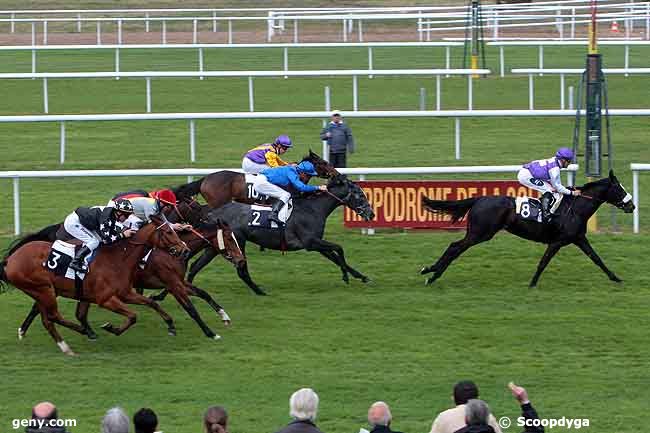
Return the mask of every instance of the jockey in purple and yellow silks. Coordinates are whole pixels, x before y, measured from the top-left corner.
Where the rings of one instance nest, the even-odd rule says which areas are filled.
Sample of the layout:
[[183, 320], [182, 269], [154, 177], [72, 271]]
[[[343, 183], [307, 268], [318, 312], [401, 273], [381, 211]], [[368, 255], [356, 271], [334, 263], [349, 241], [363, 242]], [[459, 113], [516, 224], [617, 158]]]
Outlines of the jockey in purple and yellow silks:
[[553, 158], [532, 161], [523, 166], [518, 173], [518, 179], [521, 184], [542, 193], [540, 200], [541, 204], [543, 217], [544, 221], [549, 221], [551, 216], [551, 210], [553, 203], [557, 200], [554, 194], [571, 195], [580, 195], [580, 190], [570, 190], [562, 185], [560, 175], [560, 168], [566, 168], [571, 163], [574, 157], [574, 153], [572, 149], [564, 147], [558, 150]]
[[276, 138], [273, 144], [265, 144], [257, 146], [246, 153], [242, 161], [242, 168], [245, 173], [256, 174], [268, 168], [274, 168], [288, 165], [288, 163], [282, 160], [279, 156], [285, 153], [292, 145], [291, 139], [286, 135], [281, 135]]

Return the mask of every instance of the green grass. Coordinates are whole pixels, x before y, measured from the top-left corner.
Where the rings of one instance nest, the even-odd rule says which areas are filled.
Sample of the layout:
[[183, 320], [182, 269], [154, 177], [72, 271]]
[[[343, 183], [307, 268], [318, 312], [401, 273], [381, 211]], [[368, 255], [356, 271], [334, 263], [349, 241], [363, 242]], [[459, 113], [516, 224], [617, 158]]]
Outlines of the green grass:
[[[196, 302], [202, 314], [224, 340], [209, 342], [171, 299], [163, 304], [177, 321], [179, 336], [168, 337], [159, 318], [140, 307], [138, 325], [119, 338], [107, 335], [92, 343], [63, 329], [62, 334], [80, 356], [72, 360], [62, 356], [40, 324], [35, 323], [27, 339], [19, 343], [14, 332], [32, 303], [18, 289], [0, 295], [0, 390], [0, 426], [10, 425], [10, 419], [28, 417], [31, 404], [48, 398], [58, 403], [60, 416], [80, 420], [75, 433], [97, 431], [102, 414], [112, 405], [123, 405], [130, 414], [143, 405], [156, 409], [164, 432], [199, 432], [201, 414], [210, 404], [223, 404], [231, 411], [233, 432], [274, 431], [287, 422], [287, 401], [292, 390], [311, 385], [321, 396], [320, 426], [327, 432], [353, 431], [363, 425], [368, 405], [379, 398], [392, 404], [396, 428], [408, 432], [428, 431], [436, 413], [450, 406], [451, 388], [457, 379], [474, 378], [496, 415], [517, 416], [517, 408], [504, 385], [511, 380], [526, 386], [542, 417], [591, 418], [590, 432], [639, 432], [649, 396], [647, 386], [649, 283], [643, 244], [649, 240], [650, 215], [641, 211], [643, 235], [631, 235], [631, 216], [617, 213], [623, 234], [592, 235], [593, 248], [626, 283], [615, 286], [573, 246], [561, 251], [543, 275], [538, 290], [526, 288], [544, 248], [504, 234], [465, 253], [433, 287], [425, 287], [418, 268], [434, 261], [460, 233], [382, 232], [370, 238], [342, 228], [340, 211], [329, 219], [327, 238], [343, 245], [350, 263], [373, 279], [373, 284], [343, 284], [336, 267], [317, 254], [248, 251], [252, 275], [272, 296], [254, 297], [224, 262], [209, 267], [197, 282], [216, 296], [234, 319], [233, 327], [225, 331], [203, 303]], [[289, 155], [297, 159], [310, 148], [320, 149], [318, 120], [197, 121], [197, 164], [189, 163], [187, 122], [70, 122], [66, 125], [68, 158], [64, 168], [236, 167], [247, 148], [288, 132], [298, 145]], [[557, 146], [571, 143], [573, 119], [467, 119], [462, 121], [462, 161], [454, 161], [452, 119], [350, 119], [360, 150], [350, 157], [350, 166], [474, 165], [515, 164], [551, 154]], [[184, 178], [32, 179], [20, 181], [24, 230], [32, 230], [60, 220], [77, 206], [104, 203], [115, 191], [178, 184]], [[140, 80], [50, 81], [50, 111], [56, 113], [144, 112], [144, 82]], [[153, 103], [155, 112], [248, 110], [246, 80], [153, 80]], [[323, 108], [323, 86], [332, 86], [334, 107], [351, 109], [351, 79], [256, 79], [256, 110], [315, 110]], [[4, 124], [0, 136], [0, 170], [58, 169], [58, 124]], [[434, 79], [360, 77], [361, 109], [417, 109], [419, 87], [435, 95]], [[649, 161], [646, 118], [613, 118], [612, 123], [618, 176], [630, 187], [629, 163]], [[475, 108], [527, 108], [527, 77], [492, 77], [475, 82]], [[207, 50], [206, 65], [212, 69], [273, 69], [281, 67], [281, 50]], [[40, 81], [0, 81], [0, 114], [42, 113]], [[190, 50], [123, 52], [122, 70], [197, 68], [196, 53]], [[98, 51], [83, 54], [55, 53], [39, 56], [39, 71], [111, 70], [112, 53]], [[364, 50], [339, 56], [332, 50], [298, 50], [290, 54], [291, 69], [364, 67]], [[375, 50], [376, 68], [443, 66], [443, 50]], [[647, 78], [609, 77], [611, 107], [624, 108], [648, 107]], [[0, 193], [0, 248], [10, 243], [13, 225], [11, 181], [1, 180]], [[536, 77], [537, 108], [559, 108], [558, 78]], [[443, 108], [466, 108], [466, 79], [443, 79]], [[581, 67], [585, 55], [579, 50], [564, 52], [545, 51], [547, 66]], [[29, 71], [29, 54], [1, 54], [1, 72]], [[508, 49], [505, 58], [520, 68], [536, 65], [536, 51]], [[90, 321], [96, 326], [116, 316], [93, 308]], [[650, 177], [641, 176], [641, 205], [650, 201]], [[605, 53], [606, 66], [622, 66], [620, 52]], [[73, 302], [61, 300], [63, 315], [74, 318]], [[489, 54], [492, 69], [497, 66], [495, 52]], [[608, 208], [599, 219], [607, 226]], [[632, 57], [640, 60], [648, 52], [637, 52]]]

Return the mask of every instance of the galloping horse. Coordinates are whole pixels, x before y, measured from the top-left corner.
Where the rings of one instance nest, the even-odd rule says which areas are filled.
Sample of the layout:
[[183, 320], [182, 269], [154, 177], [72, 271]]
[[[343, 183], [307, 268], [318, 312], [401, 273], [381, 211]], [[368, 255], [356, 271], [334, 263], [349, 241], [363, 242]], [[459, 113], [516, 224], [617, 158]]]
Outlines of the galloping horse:
[[[172, 189], [178, 198], [181, 199], [194, 196], [200, 193], [211, 208], [216, 209], [234, 200], [243, 203], [253, 203], [254, 200], [249, 198], [250, 194], [247, 190], [245, 175], [242, 173], [224, 170], [210, 174], [196, 181], [173, 188]], [[316, 154], [310, 151], [310, 154], [303, 159], [303, 161], [309, 161], [313, 163], [319, 177], [330, 178], [339, 174], [335, 168]]]
[[188, 252], [187, 247], [168, 224], [155, 217], [152, 224], [147, 224], [132, 237], [100, 248], [83, 283], [83, 288], [79, 291], [75, 286], [75, 281], [54, 274], [48, 271], [43, 264], [47, 259], [51, 247], [50, 243], [37, 241], [24, 244], [0, 261], [0, 282], [10, 283], [32, 297], [37, 303], [43, 324], [64, 354], [74, 355], [74, 353], [61, 337], [54, 325], [56, 323], [86, 335], [84, 328], [63, 318], [57, 308], [57, 295], [98, 304], [104, 308], [126, 317], [124, 324], [118, 328], [114, 328], [112, 324], [106, 323], [103, 327], [106, 331], [119, 335], [135, 323], [137, 315], [126, 307], [125, 303], [146, 305], [156, 309], [161, 315], [166, 313], [153, 301], [132, 291], [132, 287], [138, 263], [144, 255], [146, 246], [165, 249], [172, 255], [179, 256]]
[[[137, 269], [134, 286], [139, 289], [138, 293], [142, 294], [142, 289], [168, 289], [187, 313], [197, 324], [208, 338], [217, 340], [221, 338], [210, 329], [201, 317], [188, 296], [197, 296], [204, 300], [219, 315], [226, 326], [230, 325], [230, 318], [223, 307], [216, 302], [206, 291], [187, 282], [184, 277], [187, 269], [187, 260], [179, 260], [163, 250], [155, 249], [151, 253], [143, 269]], [[179, 237], [188, 247], [190, 251], [190, 258], [207, 247], [212, 248], [237, 267], [242, 266], [245, 262], [245, 258], [238, 245], [230, 228], [219, 220], [216, 224], [202, 223], [196, 230], [180, 232]], [[97, 337], [88, 322], [87, 317], [90, 304], [80, 300], [76, 313], [77, 318], [84, 328], [90, 340]], [[36, 302], [18, 330], [19, 339], [24, 338], [32, 322], [39, 312]], [[168, 325], [168, 332], [172, 335], [177, 334], [174, 325], [171, 321]], [[158, 297], [151, 297], [154, 301], [158, 301]]]
[[[294, 251], [304, 249], [310, 251], [317, 251], [340, 268], [343, 281], [349, 282], [348, 273], [365, 283], [370, 279], [347, 264], [343, 249], [340, 245], [323, 239], [326, 220], [335, 208], [341, 205], [348, 207], [366, 220], [374, 219], [374, 213], [362, 189], [343, 175], [339, 174], [330, 179], [327, 192], [305, 195], [293, 199], [293, 210], [284, 231], [253, 227], [249, 225], [250, 206], [240, 203], [230, 203], [210, 212], [209, 217], [228, 222], [244, 254], [247, 239], [267, 249]], [[217, 255], [212, 249], [206, 249], [202, 256], [191, 265], [187, 281], [192, 281], [196, 274]], [[258, 295], [266, 295], [265, 291], [251, 280], [246, 262], [237, 269], [239, 277]]]
[[611, 204], [629, 214], [635, 207], [630, 196], [610, 169], [609, 177], [588, 183], [578, 188], [582, 192], [582, 196], [565, 196], [562, 201], [551, 224], [544, 224], [522, 219], [517, 216], [515, 209], [515, 199], [511, 197], [480, 197], [457, 201], [445, 201], [433, 200], [423, 197], [423, 207], [432, 212], [452, 215], [452, 222], [458, 222], [467, 215], [467, 229], [465, 237], [461, 240], [451, 243], [439, 260], [433, 265], [422, 269], [420, 274], [435, 273], [425, 283], [430, 284], [440, 277], [450, 264], [465, 251], [475, 245], [489, 240], [499, 231], [503, 229], [522, 238], [542, 243], [549, 244], [530, 283], [530, 287], [536, 286], [539, 277], [554, 255], [564, 246], [574, 244], [608, 275], [610, 280], [617, 282], [623, 281], [608, 269], [593, 249], [586, 237], [587, 221], [604, 202]]

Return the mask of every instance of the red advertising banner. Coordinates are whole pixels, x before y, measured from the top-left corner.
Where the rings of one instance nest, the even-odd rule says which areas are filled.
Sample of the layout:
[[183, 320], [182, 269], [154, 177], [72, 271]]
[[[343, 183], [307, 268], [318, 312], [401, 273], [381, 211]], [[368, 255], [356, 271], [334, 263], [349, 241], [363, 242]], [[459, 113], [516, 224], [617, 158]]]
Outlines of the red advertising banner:
[[447, 229], [465, 228], [465, 221], [452, 225], [448, 215], [434, 214], [422, 208], [422, 196], [437, 200], [461, 200], [473, 197], [506, 195], [511, 196], [527, 196], [538, 197], [539, 193], [522, 185], [518, 181], [506, 180], [495, 181], [361, 181], [357, 182], [366, 194], [375, 213], [375, 218], [371, 221], [366, 222], [349, 208], [345, 208], [344, 215], [344, 226], [350, 228], [372, 228], [385, 227]]

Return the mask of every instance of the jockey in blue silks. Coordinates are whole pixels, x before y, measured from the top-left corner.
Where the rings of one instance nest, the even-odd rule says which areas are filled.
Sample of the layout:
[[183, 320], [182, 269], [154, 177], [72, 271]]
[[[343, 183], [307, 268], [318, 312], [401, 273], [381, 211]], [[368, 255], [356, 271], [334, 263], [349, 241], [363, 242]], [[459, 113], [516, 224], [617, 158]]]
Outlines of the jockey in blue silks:
[[554, 194], [571, 195], [577, 196], [581, 194], [579, 190], [570, 190], [562, 185], [560, 174], [561, 168], [566, 168], [572, 161], [574, 157], [574, 152], [569, 148], [565, 147], [558, 149], [554, 157], [548, 159], [536, 160], [526, 164], [518, 171], [518, 180], [522, 185], [543, 193], [540, 200], [542, 207], [543, 220], [549, 221], [551, 216], [551, 209], [556, 199]]
[[[304, 161], [294, 167], [290, 165], [279, 167], [266, 169], [256, 176], [255, 175], [254, 188], [258, 193], [277, 198], [278, 200], [273, 206], [269, 220], [273, 221], [280, 225], [284, 224], [279, 218], [278, 214], [283, 207], [287, 204], [291, 197], [291, 195], [284, 187], [292, 186], [301, 192], [312, 192], [320, 190], [324, 191], [328, 190], [325, 184], [318, 187], [307, 184], [311, 176], [317, 175], [314, 165], [308, 161]], [[300, 177], [301, 173], [307, 176], [307, 182], [303, 182]]]

